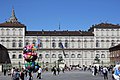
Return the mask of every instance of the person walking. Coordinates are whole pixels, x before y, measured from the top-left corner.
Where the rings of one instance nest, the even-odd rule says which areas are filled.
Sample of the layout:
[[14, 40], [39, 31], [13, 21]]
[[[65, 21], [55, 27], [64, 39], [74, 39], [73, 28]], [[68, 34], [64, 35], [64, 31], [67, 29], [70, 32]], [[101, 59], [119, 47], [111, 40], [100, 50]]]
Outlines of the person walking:
[[24, 74], [25, 76], [24, 72], [24, 68], [23, 67], [20, 73], [20, 76], [21, 80], [24, 80]]
[[106, 66], [104, 66], [103, 69], [102, 73], [103, 71], [104, 80], [108, 80], [108, 70]]
[[113, 76], [115, 80], [120, 80], [120, 66], [118, 66], [114, 69], [114, 73]]
[[6, 71], [8, 70], [4, 69], [3, 73], [4, 71], [4, 76], [6, 76]]
[[19, 80], [20, 76], [20, 74], [18, 70], [19, 69], [15, 69], [12, 77], [13, 80]]
[[52, 69], [53, 75], [56, 75], [56, 68], [55, 65]]
[[37, 78], [41, 79], [42, 78], [41, 73], [42, 75], [42, 69], [43, 68], [39, 67]]
[[59, 66], [57, 69], [58, 74], [59, 76], [60, 70]]

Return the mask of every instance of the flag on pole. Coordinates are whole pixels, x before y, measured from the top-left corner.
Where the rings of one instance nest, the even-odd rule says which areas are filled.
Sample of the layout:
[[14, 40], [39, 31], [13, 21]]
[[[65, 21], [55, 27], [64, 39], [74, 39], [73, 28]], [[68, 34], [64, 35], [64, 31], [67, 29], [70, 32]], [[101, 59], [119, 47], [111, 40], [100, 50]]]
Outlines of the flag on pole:
[[60, 48], [62, 48], [63, 52], [63, 54], [66, 58], [65, 50], [64, 52], [64, 47], [62, 43], [60, 43]]

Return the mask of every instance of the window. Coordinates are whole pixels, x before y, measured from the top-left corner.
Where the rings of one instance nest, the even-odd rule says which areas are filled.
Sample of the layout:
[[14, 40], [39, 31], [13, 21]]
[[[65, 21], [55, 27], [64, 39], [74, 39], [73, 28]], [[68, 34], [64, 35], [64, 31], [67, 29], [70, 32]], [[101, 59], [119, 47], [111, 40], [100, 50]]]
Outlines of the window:
[[96, 54], [96, 57], [100, 58], [100, 55], [98, 54]]
[[3, 31], [5, 31], [2, 27], [1, 32], [3, 37], [4, 35], [5, 32]]
[[22, 29], [19, 29], [19, 34], [21, 37], [22, 33]]
[[16, 55], [14, 53], [12, 56], [12, 59], [15, 59], [16, 57]]
[[6, 29], [7, 33], [7, 34], [9, 37], [9, 33], [10, 29]]
[[58, 47], [62, 48], [61, 47], [61, 42], [59, 42]]
[[78, 53], [77, 58], [81, 58], [81, 54], [79, 54]]
[[115, 44], [113, 39], [111, 42], [111, 46], [114, 46]]
[[43, 58], [42, 54], [39, 54], [39, 58], [42, 59]]
[[33, 40], [32, 42], [35, 46], [36, 44], [36, 40]]
[[87, 48], [87, 40], [84, 40], [84, 47]]
[[97, 39], [96, 43], [96, 47], [99, 47], [99, 41]]
[[72, 53], [71, 58], [75, 58], [75, 54], [73, 54]]
[[101, 54], [101, 58], [105, 58], [105, 54]]
[[52, 58], [56, 58], [56, 55], [54, 54], [52, 54]]
[[72, 48], [74, 48], [75, 41], [73, 40], [71, 41], [72, 45]]
[[69, 55], [68, 54], [64, 54], [67, 56], [64, 57], [69, 58]]
[[43, 47], [43, 44], [41, 39], [40, 42], [40, 47]]
[[12, 28], [13, 34], [14, 36], [15, 34], [15, 30], [16, 32], [15, 27], [13, 30]]
[[21, 59], [22, 58], [22, 54], [19, 54], [18, 58]]
[[49, 54], [47, 54], [46, 53], [45, 58], [49, 58]]
[[22, 40], [19, 40], [19, 47], [22, 47]]
[[29, 40], [24, 41], [27, 42], [24, 44], [28, 45], [29, 44]]
[[55, 48], [56, 46], [55, 42], [52, 42], [52, 47]]
[[62, 54], [58, 54], [58, 58], [62, 57]]
[[65, 40], [65, 47], [68, 48], [68, 40]]
[[14, 39], [12, 42], [12, 47], [16, 47], [16, 41]]

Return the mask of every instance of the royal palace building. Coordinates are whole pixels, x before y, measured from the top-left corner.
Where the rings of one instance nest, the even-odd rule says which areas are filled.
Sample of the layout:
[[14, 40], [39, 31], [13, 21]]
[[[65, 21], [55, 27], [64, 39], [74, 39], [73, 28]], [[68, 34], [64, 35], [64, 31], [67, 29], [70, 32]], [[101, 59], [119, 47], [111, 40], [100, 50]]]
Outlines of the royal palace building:
[[[34, 45], [40, 44], [40, 45], [37, 51], [38, 55], [38, 57], [37, 61], [45, 65], [45, 66], [49, 66], [50, 64], [54, 65], [61, 55], [63, 57], [65, 64], [69, 66], [72, 65], [80, 65], [78, 66], [87, 65], [85, 66], [93, 65], [95, 57], [97, 56], [100, 60], [100, 63], [103, 64], [110, 64], [110, 57], [109, 48], [113, 46], [118, 45], [120, 42], [120, 25], [113, 24], [107, 23], [102, 23], [94, 25], [91, 26], [88, 31], [80, 31], [82, 30], [74, 31], [69, 31], [67, 30], [63, 31], [59, 30], [47, 31], [42, 30], [40, 31], [27, 31], [25, 25], [20, 23], [17, 19], [15, 15], [14, 9], [12, 10], [12, 14], [8, 21], [4, 22], [5, 23], [0, 23], [0, 44], [8, 49], [9, 56], [12, 64], [16, 64], [21, 63], [21, 64], [25, 63], [23, 56], [23, 48], [25, 45], [32, 44], [36, 44]], [[62, 43], [63, 47], [63, 48], [60, 47], [60, 43]], [[63, 50], [65, 54], [65, 56], [64, 57]], [[39, 44], [38, 42], [39, 39]]]

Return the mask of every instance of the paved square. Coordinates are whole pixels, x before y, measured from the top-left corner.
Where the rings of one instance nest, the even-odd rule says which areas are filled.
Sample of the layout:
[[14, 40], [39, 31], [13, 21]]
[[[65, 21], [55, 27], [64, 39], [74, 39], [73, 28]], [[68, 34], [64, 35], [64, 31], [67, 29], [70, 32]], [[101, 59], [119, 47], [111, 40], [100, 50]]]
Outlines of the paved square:
[[[102, 78], [104, 77], [100, 75], [92, 76], [91, 72], [87, 71], [83, 72], [85, 71], [69, 71], [68, 73], [68, 71], [64, 73], [61, 72], [59, 75], [54, 76], [56, 75], [54, 75], [50, 72], [46, 72], [42, 73], [42, 79], [41, 80], [105, 80]], [[0, 76], [0, 80], [11, 80], [11, 77], [9, 76], [3, 76], [3, 72]], [[38, 75], [34, 74], [34, 79], [32, 80], [40, 80], [36, 78], [36, 76]], [[110, 73], [109, 75], [109, 79], [107, 80], [112, 80], [111, 77]], [[26, 78], [25, 76], [25, 80], [28, 80]]]

